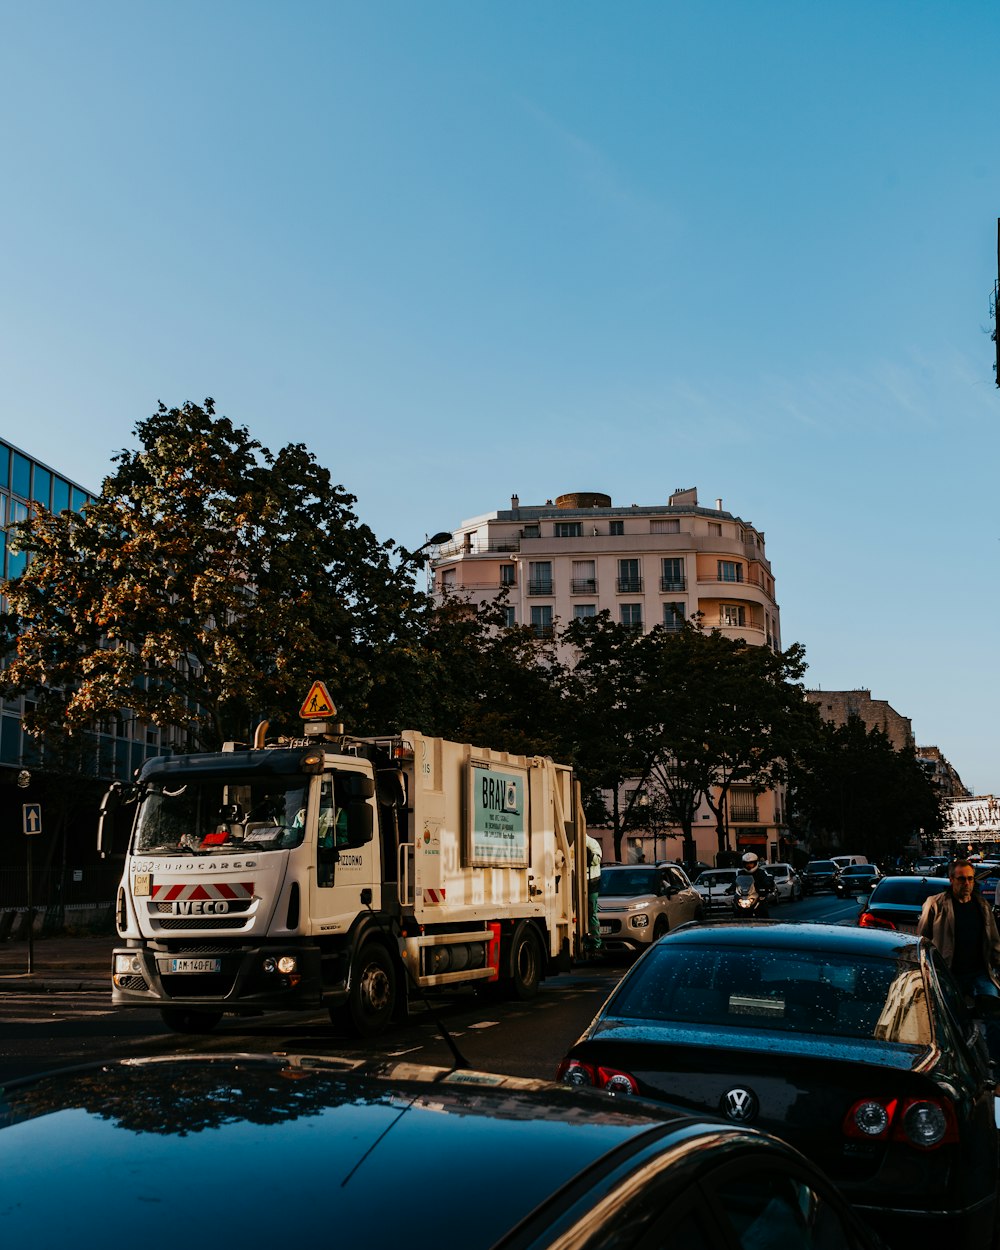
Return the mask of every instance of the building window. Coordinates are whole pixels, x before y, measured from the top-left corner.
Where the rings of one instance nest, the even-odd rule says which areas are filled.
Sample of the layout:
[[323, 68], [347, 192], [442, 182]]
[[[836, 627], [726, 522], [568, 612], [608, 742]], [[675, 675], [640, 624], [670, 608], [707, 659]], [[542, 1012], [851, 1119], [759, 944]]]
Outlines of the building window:
[[732, 786], [728, 793], [728, 816], [731, 821], [754, 823], [758, 822], [757, 797], [751, 788], [742, 786]]
[[597, 585], [596, 581], [595, 560], [581, 561], [574, 560], [572, 564], [571, 583], [571, 594], [596, 594]]
[[623, 559], [618, 561], [618, 577], [617, 588], [619, 592], [628, 593], [637, 593], [642, 591], [642, 584], [639, 559]]
[[609, 535], [614, 536], [622, 536], [624, 533], [624, 522], [620, 520], [611, 520], [609, 523]]
[[684, 563], [682, 558], [662, 558], [661, 563], [661, 591], [676, 591], [685, 589]]
[[667, 630], [676, 631], [682, 629], [685, 619], [685, 605], [681, 602], [668, 602], [663, 604], [663, 625]]
[[536, 523], [535, 525], [526, 525], [522, 531], [522, 537], [525, 539], [537, 539], [540, 535], [539, 527]]
[[53, 483], [53, 494], [52, 511], [56, 513], [69, 509], [70, 503], [70, 488], [69, 483], [56, 476]]
[[531, 606], [531, 625], [534, 635], [539, 638], [551, 638], [553, 633], [553, 607], [547, 606]]
[[446, 593], [456, 590], [456, 570], [453, 568], [442, 570], [441, 577], [441, 589]]
[[511, 564], [505, 564], [500, 566], [500, 577], [501, 585], [507, 586], [511, 586], [515, 585], [515, 565]]
[[12, 492], [28, 500], [31, 496], [31, 463], [27, 458], [15, 451], [12, 456], [12, 482], [11, 486]]
[[742, 628], [746, 626], [745, 611], [744, 606], [724, 604], [720, 606], [720, 624], [725, 627], [731, 627]]
[[718, 580], [728, 582], [743, 582], [743, 567], [740, 563], [735, 561], [720, 560], [717, 562], [718, 572]]
[[516, 614], [516, 610], [513, 606], [508, 606], [503, 609], [504, 613], [504, 626], [507, 628], [512, 628], [517, 625]]
[[708, 522], [708, 533], [713, 536], [721, 537], [722, 533], [722, 527], [721, 523], [715, 522]]
[[620, 620], [622, 625], [636, 632], [640, 632], [642, 628], [642, 607], [641, 603], [626, 603], [620, 605]]
[[553, 594], [552, 569], [552, 562], [529, 562], [529, 572], [528, 595], [549, 595]]
[[554, 526], [554, 536], [557, 538], [577, 538], [582, 536], [582, 524], [579, 522], [556, 522]]
[[679, 519], [674, 518], [672, 519], [657, 519], [651, 520], [650, 527], [650, 532], [654, 534], [675, 533], [680, 533], [680, 523]]
[[592, 603], [586, 603], [584, 604], [575, 604], [573, 607], [573, 615], [574, 619], [590, 619], [596, 617], [596, 605]]

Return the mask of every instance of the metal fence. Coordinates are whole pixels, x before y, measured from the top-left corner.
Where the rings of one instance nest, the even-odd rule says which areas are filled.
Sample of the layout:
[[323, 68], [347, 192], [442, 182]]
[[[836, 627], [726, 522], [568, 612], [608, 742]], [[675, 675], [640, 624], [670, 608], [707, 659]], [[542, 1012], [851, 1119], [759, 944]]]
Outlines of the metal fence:
[[[100, 865], [81, 869], [34, 869], [32, 884], [32, 903], [35, 910], [92, 905], [114, 904], [121, 873], [120, 865]], [[27, 874], [24, 868], [14, 869], [0, 869], [0, 909], [22, 909], [28, 906]]]

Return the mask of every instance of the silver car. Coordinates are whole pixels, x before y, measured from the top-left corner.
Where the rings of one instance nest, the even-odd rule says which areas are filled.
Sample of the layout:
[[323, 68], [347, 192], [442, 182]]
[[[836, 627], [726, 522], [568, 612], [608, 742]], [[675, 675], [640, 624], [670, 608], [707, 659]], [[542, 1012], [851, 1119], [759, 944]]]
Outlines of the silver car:
[[798, 901], [803, 897], [803, 888], [800, 875], [790, 863], [777, 862], [765, 865], [766, 870], [774, 880], [778, 897], [777, 901], [783, 902]]
[[702, 871], [693, 883], [693, 888], [701, 897], [707, 912], [731, 912], [733, 907], [733, 889], [738, 871], [736, 868], [709, 868]]
[[610, 865], [602, 869], [599, 885], [598, 914], [603, 945], [610, 950], [644, 950], [669, 931], [691, 920], [702, 920], [705, 908], [701, 898], [680, 866]]

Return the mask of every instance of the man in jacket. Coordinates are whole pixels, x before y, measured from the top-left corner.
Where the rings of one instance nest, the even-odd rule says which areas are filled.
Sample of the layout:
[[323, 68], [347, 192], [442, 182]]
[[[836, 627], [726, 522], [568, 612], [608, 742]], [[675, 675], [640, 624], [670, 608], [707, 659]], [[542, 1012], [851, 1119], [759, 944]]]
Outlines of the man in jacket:
[[[949, 871], [950, 889], [930, 897], [924, 902], [917, 933], [932, 940], [966, 997], [1000, 997], [1000, 990], [994, 978], [994, 970], [1000, 967], [1000, 934], [990, 906], [975, 889], [975, 870], [968, 859], [958, 859], [951, 864]], [[986, 1042], [995, 1068], [1000, 1068], [1000, 1022], [988, 1019], [985, 1024]]]

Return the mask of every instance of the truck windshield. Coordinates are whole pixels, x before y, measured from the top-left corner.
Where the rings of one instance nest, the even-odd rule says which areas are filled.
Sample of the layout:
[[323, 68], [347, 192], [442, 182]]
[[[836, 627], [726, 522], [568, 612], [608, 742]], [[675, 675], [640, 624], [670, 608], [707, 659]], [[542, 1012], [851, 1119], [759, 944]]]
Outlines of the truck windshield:
[[301, 843], [305, 829], [305, 809], [308, 779], [301, 776], [244, 779], [232, 776], [222, 779], [193, 779], [187, 782], [180, 778], [150, 782], [141, 800], [135, 834], [134, 853], [147, 855], [230, 854], [237, 850], [256, 853], [293, 847]]

